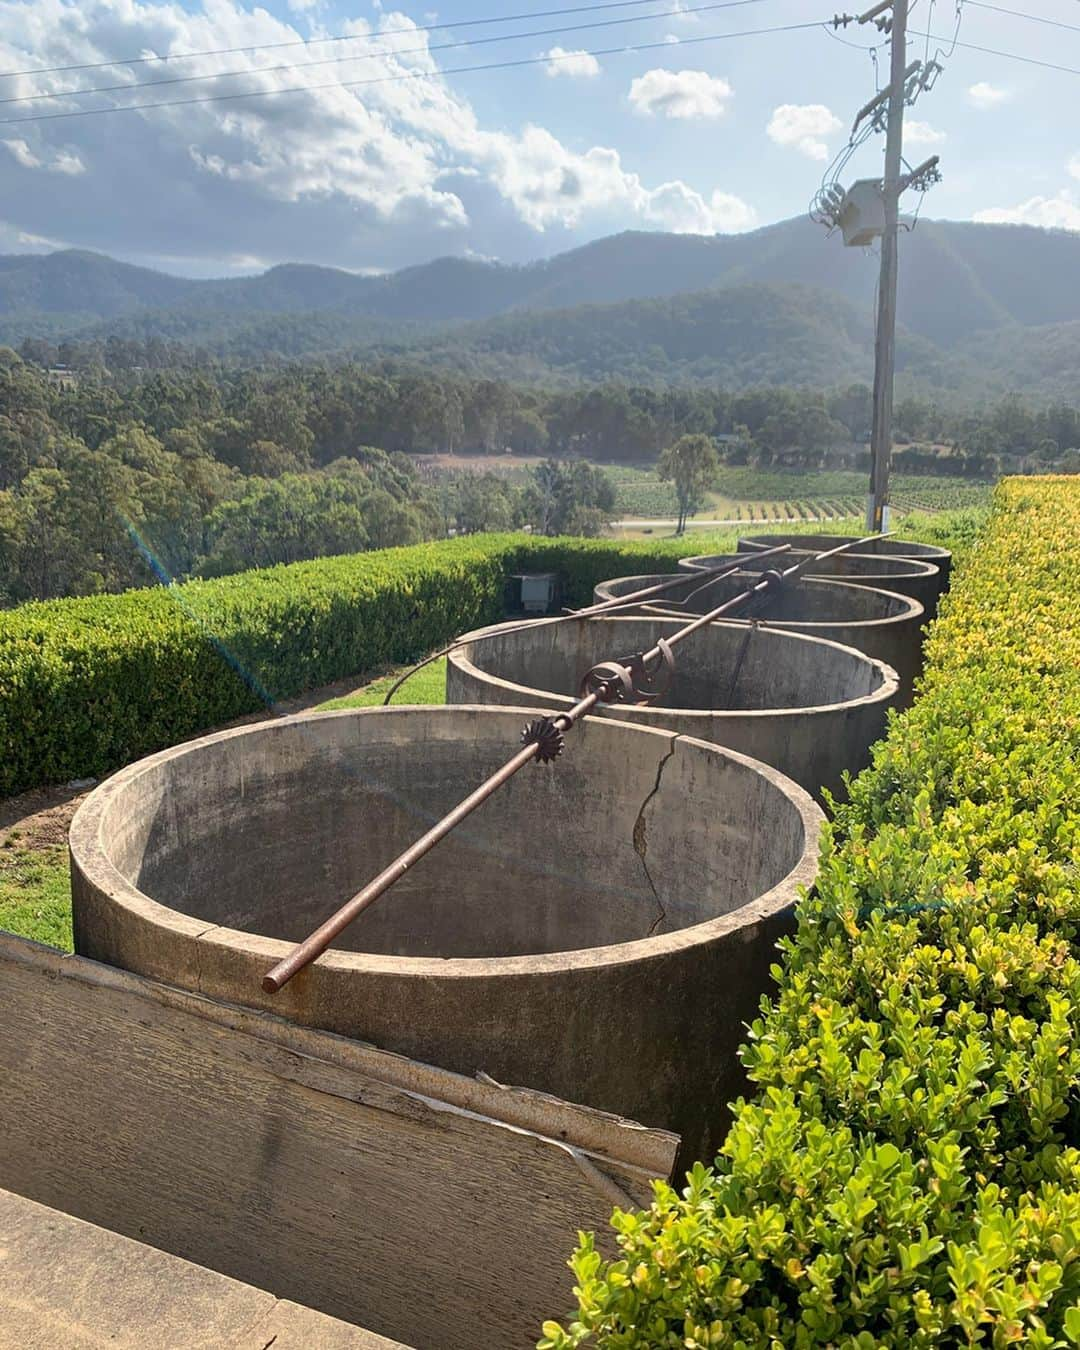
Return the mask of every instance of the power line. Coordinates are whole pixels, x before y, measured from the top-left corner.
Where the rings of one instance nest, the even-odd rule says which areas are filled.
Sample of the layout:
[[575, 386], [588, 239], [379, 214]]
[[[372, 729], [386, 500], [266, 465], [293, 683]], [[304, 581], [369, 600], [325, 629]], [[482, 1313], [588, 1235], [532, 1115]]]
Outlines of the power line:
[[0, 125], [16, 125], [115, 113], [179, 107], [336, 89], [350, 89], [407, 80], [441, 78], [447, 75], [526, 67], [574, 59], [583, 54], [596, 57], [619, 55], [735, 38], [800, 31], [820, 27], [819, 21], [679, 39], [676, 45], [665, 40], [582, 52], [569, 52], [559, 56], [543, 56], [432, 71], [407, 72], [355, 81], [337, 81], [272, 90], [259, 90], [228, 94], [203, 96], [195, 98], [123, 105], [0, 119]]
[[[963, 41], [956, 41], [953, 46], [981, 53], [1029, 64], [1063, 73], [1080, 75], [1080, 69], [1066, 66], [1032, 57], [1025, 56], [1012, 52], [1007, 52]], [[934, 41], [945, 42], [951, 40], [937, 35], [930, 35]], [[925, 36], [924, 32], [916, 32], [914, 36]]]
[[[297, 39], [273, 43], [258, 43], [213, 50], [115, 59], [104, 61], [4, 72], [0, 72], [0, 79], [43, 74], [59, 73], [216, 56], [263, 50], [273, 50], [338, 42], [369, 42], [385, 36], [398, 36], [405, 32], [426, 32], [554, 17], [570, 14], [605, 11], [616, 8], [628, 8], [654, 3], [656, 0], [610, 0], [606, 3], [578, 5], [567, 7], [414, 26], [410, 29], [382, 29], [366, 34], [342, 34], [319, 38]], [[735, 0], [736, 3], [756, 3], [758, 0]]]
[[832, 24], [827, 22], [820, 25], [828, 35], [836, 41], [852, 49], [859, 50], [865, 52], [872, 52], [876, 50], [875, 46], [852, 41], [839, 35], [834, 29]]
[[990, 3], [985, 0], [965, 0], [972, 6], [1066, 30], [1074, 32], [1080, 32], [1080, 26], [1044, 17], [1015, 10]]
[[133, 92], [146, 88], [283, 72], [356, 61], [424, 54], [523, 39], [567, 34], [587, 30], [637, 23], [684, 14], [703, 13], [759, 3], [764, 0], [717, 0], [710, 4], [664, 10], [649, 14], [628, 16], [573, 25], [562, 25], [546, 28], [402, 49], [350, 54], [301, 63], [292, 63], [202, 74], [195, 74], [148, 81], [0, 98], [0, 105], [20, 104], [118, 92]]

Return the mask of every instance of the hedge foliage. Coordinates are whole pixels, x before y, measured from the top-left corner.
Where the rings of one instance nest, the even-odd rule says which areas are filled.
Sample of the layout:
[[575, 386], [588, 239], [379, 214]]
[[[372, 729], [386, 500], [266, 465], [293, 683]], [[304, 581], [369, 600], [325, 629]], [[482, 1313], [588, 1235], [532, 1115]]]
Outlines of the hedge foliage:
[[636, 549], [604, 541], [541, 539], [519, 536], [488, 536], [319, 560], [169, 587], [27, 605], [0, 613], [0, 797], [45, 783], [105, 773], [135, 758], [307, 689], [418, 657], [474, 626], [502, 619], [505, 574], [523, 570], [559, 570], [570, 604], [589, 600], [594, 583], [622, 571], [652, 567], [671, 557], [647, 545]]
[[696, 1165], [681, 1193], [658, 1182], [651, 1210], [612, 1217], [622, 1259], [605, 1263], [586, 1234], [572, 1260], [579, 1306], [568, 1324], [546, 1323], [541, 1347], [829, 1347], [1063, 1346], [1080, 1344], [1080, 610], [1080, 479], [1009, 480], [998, 488], [988, 533], [963, 567], [931, 636], [922, 698], [891, 729], [830, 826], [817, 887], [801, 905], [797, 933], [785, 946], [774, 999], [764, 1000], [743, 1052], [755, 1095], [739, 1104], [716, 1166]]

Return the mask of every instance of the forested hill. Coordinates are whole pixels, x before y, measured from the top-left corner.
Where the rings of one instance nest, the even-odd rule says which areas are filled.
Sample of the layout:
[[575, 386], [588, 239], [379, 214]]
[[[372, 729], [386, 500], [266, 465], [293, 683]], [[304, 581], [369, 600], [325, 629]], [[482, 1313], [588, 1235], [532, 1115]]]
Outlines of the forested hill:
[[[873, 345], [869, 314], [834, 295], [800, 285], [750, 284], [663, 298], [630, 301], [609, 305], [583, 305], [563, 310], [508, 314], [415, 342], [404, 350], [433, 364], [526, 382], [556, 377], [565, 383], [623, 380], [643, 384], [717, 384], [734, 390], [777, 383], [818, 388], [841, 381], [873, 379]], [[958, 388], [982, 392], [988, 380], [961, 357], [948, 357], [928, 339], [901, 332], [897, 366], [922, 393], [947, 393]]]
[[[241, 363], [319, 355], [415, 354], [468, 371], [543, 382], [607, 378], [646, 381], [713, 382], [739, 387], [765, 382], [830, 384], [867, 377], [872, 345], [871, 320], [877, 261], [800, 218], [742, 235], [716, 237], [627, 232], [525, 267], [449, 257], [384, 276], [367, 276], [310, 265], [283, 265], [254, 277], [201, 281], [178, 278], [80, 251], [0, 257], [0, 340], [17, 345], [27, 338], [106, 340], [110, 337], [174, 339]], [[1037, 397], [1075, 397], [1080, 366], [1080, 234], [1023, 227], [923, 221], [901, 239], [901, 378], [912, 389], [969, 401], [1015, 388]]]
[[[260, 314], [359, 313], [390, 320], [463, 320], [487, 318], [516, 309], [541, 310], [664, 296], [736, 284], [795, 283], [826, 289], [860, 306], [873, 300], [877, 261], [860, 251], [847, 249], [806, 219], [797, 218], [744, 234], [708, 236], [626, 232], [528, 266], [509, 266], [472, 259], [445, 258], [383, 276], [365, 276], [312, 265], [280, 265], [258, 276], [220, 280], [186, 280], [79, 251], [0, 256], [0, 316], [6, 340], [31, 335], [34, 321], [56, 332], [80, 330], [86, 323], [154, 312]], [[912, 331], [939, 343], [1008, 323], [1039, 325], [1080, 319], [1080, 234], [1031, 227], [923, 221], [902, 239], [900, 321]]]

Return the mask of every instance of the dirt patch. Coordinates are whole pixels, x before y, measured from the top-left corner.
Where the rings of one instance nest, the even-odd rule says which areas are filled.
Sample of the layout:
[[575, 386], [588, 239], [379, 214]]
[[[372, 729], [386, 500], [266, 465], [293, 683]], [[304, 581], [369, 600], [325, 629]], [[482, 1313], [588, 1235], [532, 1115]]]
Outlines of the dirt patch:
[[81, 780], [69, 785], [35, 789], [15, 797], [0, 800], [0, 847], [16, 843], [20, 848], [38, 850], [66, 843], [71, 819], [79, 804], [94, 785], [95, 780]]

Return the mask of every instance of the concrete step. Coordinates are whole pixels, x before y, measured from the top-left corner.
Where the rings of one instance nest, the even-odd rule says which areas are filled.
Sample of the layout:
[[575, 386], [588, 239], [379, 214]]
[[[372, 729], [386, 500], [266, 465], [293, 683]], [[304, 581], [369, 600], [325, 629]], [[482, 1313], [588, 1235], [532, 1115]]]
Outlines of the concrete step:
[[11, 1193], [0, 1189], [0, 1349], [5, 1350], [249, 1350], [365, 1350], [407, 1350], [398, 1343]]

